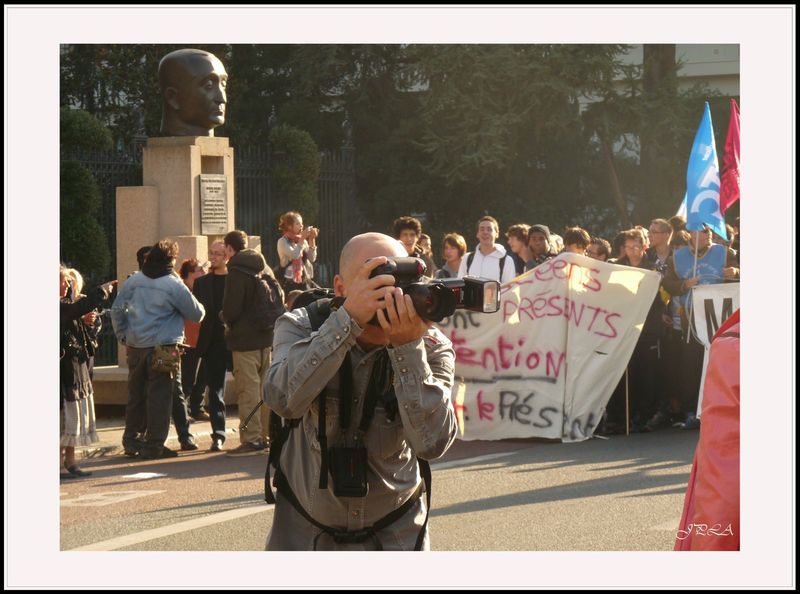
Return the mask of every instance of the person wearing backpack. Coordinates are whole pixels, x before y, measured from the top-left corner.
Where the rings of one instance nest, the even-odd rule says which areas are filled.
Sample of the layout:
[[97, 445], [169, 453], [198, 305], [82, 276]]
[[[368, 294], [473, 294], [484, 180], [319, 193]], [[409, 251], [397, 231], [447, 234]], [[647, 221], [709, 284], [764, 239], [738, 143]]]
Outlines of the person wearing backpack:
[[341, 251], [338, 275], [334, 278], [335, 299], [322, 298], [281, 316], [275, 326], [274, 356], [264, 391], [264, 401], [286, 422], [283, 430], [277, 434], [270, 460], [276, 462], [274, 517], [265, 550], [430, 550], [427, 521], [430, 504], [431, 469], [427, 461], [441, 457], [456, 439], [457, 425], [451, 391], [454, 380], [454, 349], [446, 336], [416, 313], [410, 297], [394, 286], [395, 277], [385, 274], [370, 278], [371, 272], [390, 258], [407, 256], [401, 244], [385, 234], [367, 233], [352, 238]]
[[298, 212], [290, 211], [280, 217], [279, 229], [283, 234], [277, 242], [277, 251], [279, 258], [279, 265], [275, 275], [286, 293], [296, 289], [305, 290], [313, 287], [313, 264], [317, 258], [317, 251], [316, 240], [320, 230], [311, 226], [304, 228], [302, 216]]
[[458, 279], [467, 276], [473, 276], [496, 280], [503, 284], [508, 283], [516, 277], [516, 271], [514, 261], [510, 258], [502, 245], [495, 243], [499, 235], [499, 226], [497, 220], [490, 216], [483, 216], [478, 223], [477, 238], [480, 242], [475, 251], [468, 253], [461, 263], [458, 272]]
[[[228, 274], [225, 284], [221, 316], [225, 329], [225, 343], [232, 354], [234, 385], [240, 419], [260, 403], [263, 383], [270, 364], [274, 321], [285, 311], [282, 291], [261, 253], [247, 247], [247, 234], [240, 230], [234, 230], [225, 235], [223, 240], [228, 261]], [[231, 457], [263, 454], [270, 441], [268, 422], [269, 408], [261, 405], [259, 413], [240, 430], [240, 445], [226, 454]]]

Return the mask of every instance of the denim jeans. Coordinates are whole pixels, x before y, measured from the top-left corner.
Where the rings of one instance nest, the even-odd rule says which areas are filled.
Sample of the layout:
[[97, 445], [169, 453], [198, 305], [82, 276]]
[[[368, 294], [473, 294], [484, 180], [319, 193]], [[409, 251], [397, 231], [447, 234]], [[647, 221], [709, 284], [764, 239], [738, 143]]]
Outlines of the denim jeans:
[[227, 370], [232, 368], [232, 354], [223, 346], [213, 344], [202, 356], [202, 365], [205, 370], [206, 380], [208, 387], [208, 412], [211, 419], [212, 437], [225, 441], [225, 414], [226, 410], [224, 400], [226, 377]]
[[180, 374], [173, 385], [172, 404], [172, 419], [176, 429], [180, 443], [183, 444], [187, 442], [191, 436], [189, 428], [189, 422], [187, 404], [186, 398], [181, 389]]
[[206, 383], [204, 365], [200, 359], [200, 355], [196, 348], [188, 348], [184, 353], [181, 360], [182, 388], [183, 394], [187, 400], [189, 414], [193, 416], [201, 412], [202, 408]]

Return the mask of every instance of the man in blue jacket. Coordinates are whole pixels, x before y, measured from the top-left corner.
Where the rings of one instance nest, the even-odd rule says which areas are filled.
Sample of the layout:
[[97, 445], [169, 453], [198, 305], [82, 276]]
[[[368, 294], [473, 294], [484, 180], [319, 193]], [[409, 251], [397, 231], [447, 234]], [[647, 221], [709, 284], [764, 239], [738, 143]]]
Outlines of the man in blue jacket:
[[[122, 440], [125, 450], [138, 450], [141, 458], [148, 459], [175, 457], [178, 453], [164, 446], [168, 434], [173, 393], [175, 382], [180, 382], [180, 368], [173, 374], [152, 369], [153, 352], [156, 346], [177, 344], [183, 341], [184, 319], [200, 323], [206, 311], [174, 271], [178, 250], [177, 242], [163, 239], [153, 246], [147, 256], [141, 271], [128, 279], [120, 292], [111, 312], [112, 322], [116, 336], [126, 347], [129, 372], [128, 379], [129, 396], [126, 411], [126, 425]], [[137, 433], [146, 418], [147, 428], [143, 443], [137, 440]]]

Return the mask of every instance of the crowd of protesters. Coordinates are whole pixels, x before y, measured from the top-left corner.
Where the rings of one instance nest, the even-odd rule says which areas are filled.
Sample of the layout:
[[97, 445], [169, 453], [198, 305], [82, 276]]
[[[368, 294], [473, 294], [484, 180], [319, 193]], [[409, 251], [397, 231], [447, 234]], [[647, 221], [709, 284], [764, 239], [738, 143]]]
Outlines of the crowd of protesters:
[[[208, 262], [187, 258], [176, 271], [177, 244], [166, 239], [138, 251], [139, 270], [126, 281], [125, 307], [112, 312], [117, 338], [127, 345], [131, 395], [126, 409], [125, 454], [151, 459], [178, 455], [164, 446], [171, 415], [179, 434], [182, 450], [198, 449], [194, 437], [188, 431], [188, 422], [209, 421], [212, 426], [212, 451], [222, 451], [225, 440], [225, 374], [233, 370], [237, 392], [249, 405], [257, 402], [269, 364], [271, 333], [257, 333], [246, 320], [232, 333], [233, 320], [225, 320], [225, 305], [238, 316], [248, 295], [226, 282], [230, 268], [244, 271], [244, 275], [273, 274], [284, 289], [287, 310], [303, 290], [318, 286], [313, 281], [319, 229], [304, 226], [301, 213], [289, 211], [280, 218], [279, 260], [272, 270], [259, 252], [246, 248], [247, 234], [238, 230], [211, 244]], [[609, 240], [574, 225], [557, 234], [544, 224], [517, 223], [507, 227], [503, 246], [499, 222], [489, 215], [478, 220], [473, 241], [456, 232], [449, 232], [435, 245], [416, 217], [402, 216], [393, 221], [392, 234], [410, 255], [423, 259], [428, 277], [451, 278], [468, 275], [494, 279], [505, 283], [566, 251], [602, 261], [656, 271], [662, 280], [626, 370], [610, 399], [598, 434], [651, 431], [670, 426], [698, 429], [696, 410], [703, 363], [703, 346], [692, 337], [686, 310], [689, 291], [695, 285], [739, 281], [738, 229], [728, 224], [726, 240], [707, 229], [687, 231], [683, 217], [655, 218], [647, 225], [621, 231]], [[87, 475], [75, 464], [74, 447], [96, 442], [91, 380], [93, 356], [101, 321], [97, 312], [109, 307], [116, 291], [116, 280], [83, 295], [80, 272], [61, 266], [62, 431], [60, 464], [70, 477]], [[228, 455], [256, 455], [270, 446], [264, 409], [235, 448]], [[161, 344], [185, 344], [180, 364], [174, 373], [165, 375], [152, 371], [153, 348]], [[153, 310], [154, 294], [171, 297]], [[136, 315], [136, 306], [148, 316]], [[170, 336], [161, 336], [168, 327]]]
[[[653, 219], [647, 227], [640, 225], [619, 232], [611, 240], [590, 234], [588, 230], [575, 226], [565, 228], [562, 234], [555, 234], [548, 225], [517, 223], [508, 227], [504, 233], [508, 248], [499, 243], [500, 225], [496, 219], [487, 215], [478, 220], [475, 238], [479, 241], [471, 251], [465, 236], [455, 232], [444, 234], [438, 254], [424, 249], [422, 227], [418, 219], [406, 216], [398, 218], [393, 224], [394, 236], [403, 243], [409, 255], [418, 255], [426, 261], [429, 275], [438, 278], [461, 277], [467, 275], [489, 278], [505, 283], [564, 252], [575, 253], [606, 262], [656, 271], [661, 275], [661, 284], [650, 308], [639, 339], [623, 376], [611, 397], [598, 434], [617, 434], [629, 432], [647, 432], [670, 426], [692, 429], [700, 428], [696, 414], [703, 364], [704, 346], [692, 337], [687, 311], [689, 292], [694, 285], [739, 281], [738, 228], [727, 225], [727, 240], [715, 234], [707, 226], [699, 231], [687, 231], [685, 219], [679, 216]], [[437, 255], [443, 263], [440, 269], [436, 264]], [[626, 398], [630, 408], [626, 416]]]

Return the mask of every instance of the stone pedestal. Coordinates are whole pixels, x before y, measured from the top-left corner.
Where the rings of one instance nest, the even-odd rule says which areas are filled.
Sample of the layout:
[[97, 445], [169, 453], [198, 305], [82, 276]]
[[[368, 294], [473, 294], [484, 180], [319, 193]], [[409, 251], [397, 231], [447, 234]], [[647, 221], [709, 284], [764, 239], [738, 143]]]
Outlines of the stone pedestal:
[[[136, 252], [143, 246], [150, 246], [162, 239], [170, 238], [179, 245], [179, 262], [193, 257], [204, 263], [207, 259], [209, 246], [235, 227], [233, 149], [229, 147], [227, 138], [205, 137], [168, 137], [149, 139], [143, 151], [143, 187], [117, 187], [116, 205], [117, 274], [121, 287], [128, 276], [138, 270]], [[96, 367], [94, 380], [95, 402], [99, 404], [127, 404], [127, 371], [126, 349], [119, 343], [118, 366]], [[227, 374], [226, 404], [235, 404], [232, 376]], [[260, 236], [248, 236], [248, 247], [261, 252]], [[205, 183], [206, 194], [205, 225], [201, 212], [203, 208], [201, 177]], [[215, 184], [216, 193], [211, 195], [209, 184]], [[219, 199], [224, 191], [224, 207]], [[208, 200], [209, 196], [217, 201]]]
[[[152, 245], [161, 239], [170, 238], [178, 241], [180, 249], [179, 260], [195, 257], [202, 262], [206, 261], [209, 243], [235, 228], [233, 149], [229, 147], [227, 138], [205, 137], [166, 137], [149, 139], [143, 150], [143, 187], [117, 187], [117, 271], [120, 281], [139, 268], [135, 256], [137, 250], [144, 245]], [[204, 234], [201, 213], [201, 176], [212, 176], [221, 181], [224, 188], [224, 206], [218, 205], [217, 225], [212, 227], [212, 233]]]
[[155, 244], [159, 239], [159, 193], [158, 188], [149, 186], [139, 187], [117, 187], [116, 192], [116, 265], [117, 275], [121, 286], [129, 274], [135, 273], [138, 269], [136, 253], [142, 246]]
[[[143, 246], [150, 246], [162, 239], [173, 239], [179, 244], [179, 265], [184, 259], [195, 258], [202, 263], [207, 261], [209, 245], [235, 228], [235, 207], [233, 150], [229, 145], [227, 138], [182, 136], [174, 137], [150, 138], [143, 150], [143, 187], [118, 187], [116, 195], [117, 273], [121, 288], [128, 276], [138, 270], [136, 252]], [[119, 368], [127, 368], [125, 349], [120, 343], [118, 351]], [[260, 236], [249, 236], [248, 247], [260, 251]]]
[[227, 182], [227, 231], [234, 229], [234, 178], [233, 149], [229, 147], [227, 138], [207, 137], [167, 137], [149, 139], [143, 150], [143, 185], [157, 187], [161, 198], [158, 211], [160, 237], [201, 235], [201, 216], [200, 175], [224, 175]]

